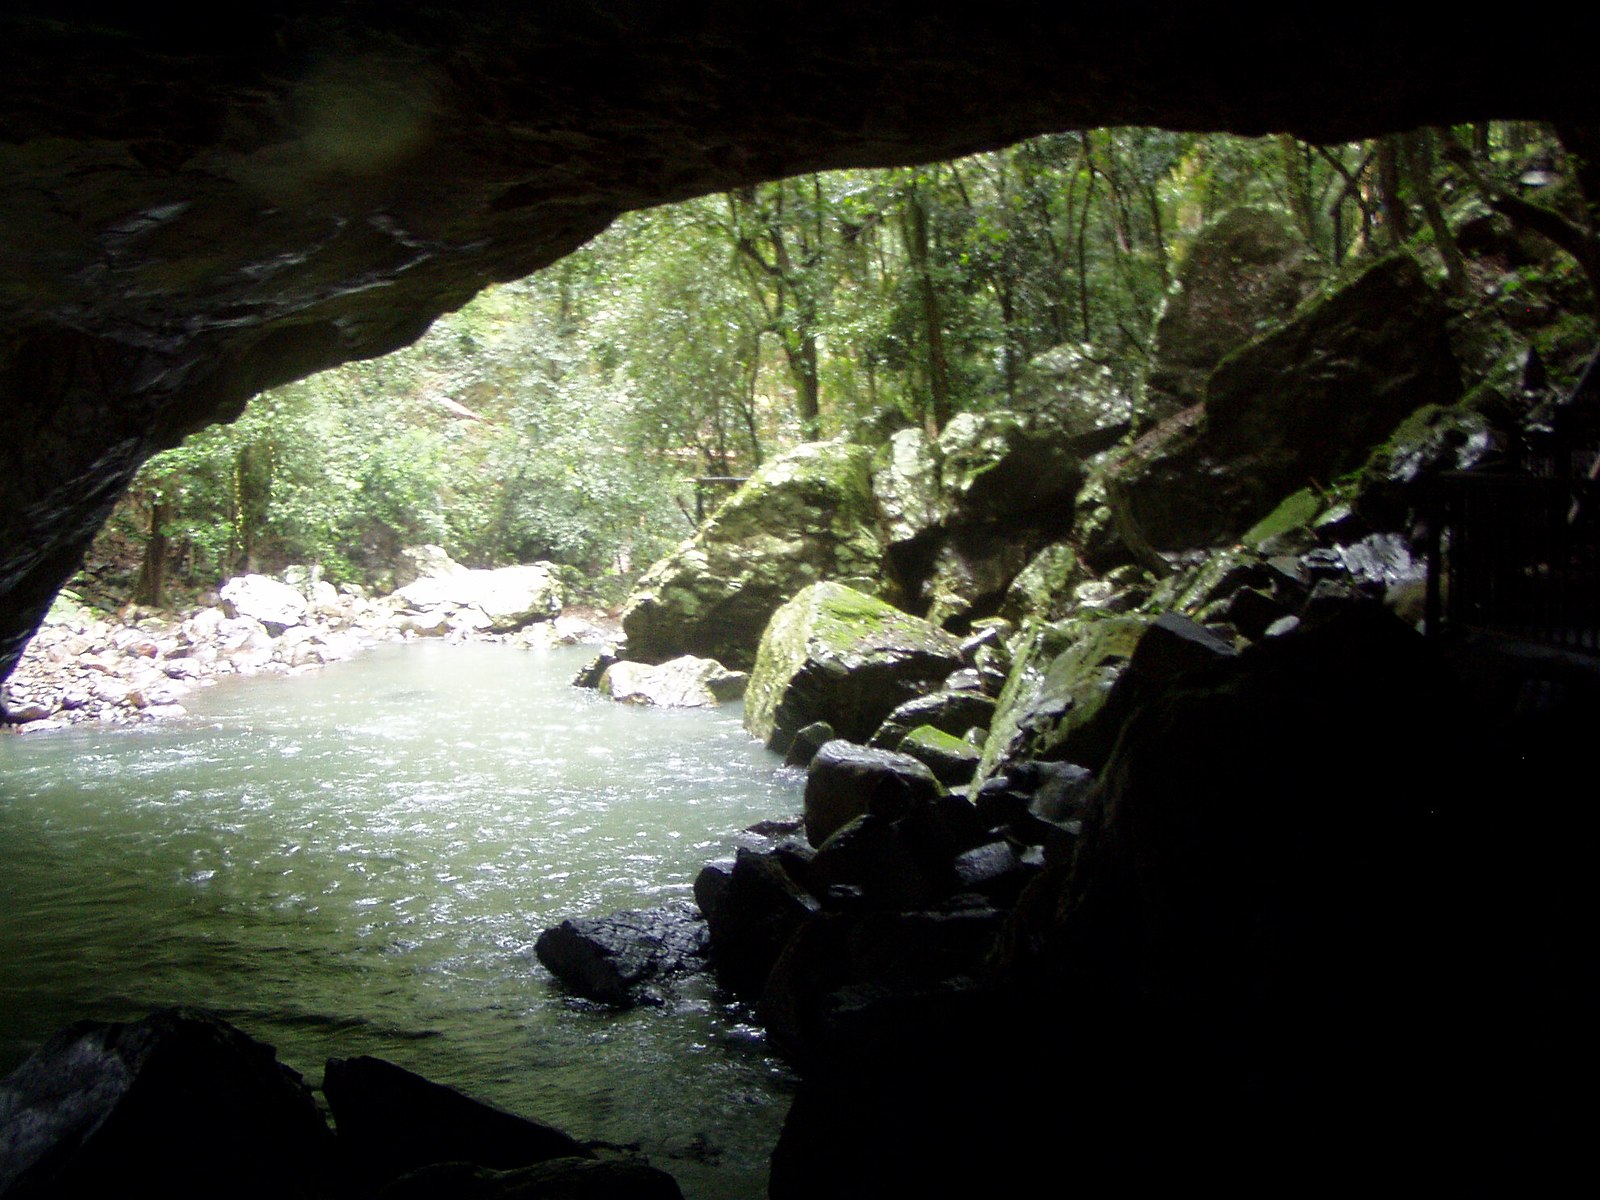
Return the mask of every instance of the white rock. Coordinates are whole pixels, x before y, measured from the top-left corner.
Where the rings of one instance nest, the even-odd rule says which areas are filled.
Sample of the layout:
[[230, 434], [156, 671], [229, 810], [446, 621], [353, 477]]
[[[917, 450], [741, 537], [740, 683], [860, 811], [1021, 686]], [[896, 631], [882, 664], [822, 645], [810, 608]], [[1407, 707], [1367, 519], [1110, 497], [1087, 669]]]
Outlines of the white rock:
[[714, 660], [692, 656], [683, 656], [655, 666], [627, 661], [613, 663], [601, 678], [598, 690], [620, 702], [670, 707], [710, 707], [741, 696], [748, 677], [744, 672], [730, 671]]
[[308, 614], [305, 597], [293, 587], [265, 576], [251, 574], [231, 579], [219, 589], [221, 597], [232, 616], [253, 618], [275, 634], [303, 622]]

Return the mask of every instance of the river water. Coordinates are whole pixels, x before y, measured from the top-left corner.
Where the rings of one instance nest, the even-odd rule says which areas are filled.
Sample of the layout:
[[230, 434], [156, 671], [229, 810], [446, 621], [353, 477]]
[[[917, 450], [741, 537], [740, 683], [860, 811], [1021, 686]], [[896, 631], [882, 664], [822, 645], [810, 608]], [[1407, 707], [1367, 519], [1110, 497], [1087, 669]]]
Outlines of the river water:
[[155, 727], [0, 737], [0, 1073], [8, 1071], [59, 1026], [79, 1018], [132, 1019], [165, 1004], [203, 1005], [278, 1048], [281, 1059], [318, 1083], [325, 1057], [374, 1054], [501, 1106], [558, 1124], [578, 1137], [635, 1143], [697, 1198], [764, 1195], [766, 1161], [788, 1102], [789, 1078], [744, 1015], [698, 984], [664, 1007], [617, 1015], [565, 996], [531, 954], [538, 932], [565, 917], [686, 899], [701, 863], [729, 851], [732, 831], [798, 807], [797, 781], [739, 727], [738, 710], [668, 711], [619, 706], [568, 684], [590, 650], [418, 644], [387, 646], [311, 675], [230, 680], [191, 698], [191, 717]]

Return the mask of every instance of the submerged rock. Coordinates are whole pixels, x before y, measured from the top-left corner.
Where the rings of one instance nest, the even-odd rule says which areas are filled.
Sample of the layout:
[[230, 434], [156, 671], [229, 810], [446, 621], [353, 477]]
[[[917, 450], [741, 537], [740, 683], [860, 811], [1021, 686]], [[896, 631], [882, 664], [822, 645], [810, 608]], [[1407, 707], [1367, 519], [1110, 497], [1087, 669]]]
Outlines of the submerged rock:
[[80, 1022], [55, 1035], [0, 1084], [0, 1193], [33, 1197], [229, 1195], [264, 1199], [321, 1196], [333, 1140], [302, 1077], [277, 1061], [275, 1051], [207, 1012], [175, 1007], [131, 1023]]
[[853, 589], [834, 583], [820, 583], [804, 590], [774, 615], [763, 636], [746, 695], [744, 727], [774, 750], [786, 751], [798, 730], [814, 721], [827, 720], [841, 737], [864, 743], [888, 714], [900, 704], [931, 689], [962, 664], [959, 641], [933, 626]]
[[601, 917], [570, 918], [540, 934], [534, 948], [540, 962], [570, 990], [586, 998], [621, 1008], [660, 1000], [648, 986], [671, 975], [704, 968], [707, 945], [707, 925], [691, 905], [679, 902], [649, 909], [625, 911]]
[[689, 656], [682, 656], [654, 666], [628, 661], [615, 662], [605, 669], [598, 682], [599, 691], [619, 702], [666, 707], [714, 707], [742, 696], [749, 677], [742, 671], [730, 671], [714, 660]]

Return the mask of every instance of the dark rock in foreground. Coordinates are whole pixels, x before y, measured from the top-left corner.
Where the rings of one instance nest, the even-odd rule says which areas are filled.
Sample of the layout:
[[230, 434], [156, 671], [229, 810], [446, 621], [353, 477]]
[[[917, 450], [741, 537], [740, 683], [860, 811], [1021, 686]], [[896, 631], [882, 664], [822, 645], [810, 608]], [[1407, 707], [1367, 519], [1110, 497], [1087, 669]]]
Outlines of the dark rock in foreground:
[[607, 1162], [570, 1158], [561, 1158], [516, 1170], [496, 1171], [462, 1162], [450, 1162], [424, 1168], [395, 1181], [379, 1193], [380, 1200], [682, 1200], [682, 1192], [669, 1174], [644, 1164], [632, 1162]]
[[328, 1059], [322, 1090], [334, 1115], [342, 1161], [358, 1178], [390, 1179], [433, 1163], [460, 1162], [501, 1169], [525, 1166], [555, 1158], [592, 1157], [589, 1151], [564, 1132], [543, 1122], [524, 1118], [479, 1101], [378, 1058], [364, 1056], [348, 1059]]
[[649, 909], [625, 911], [601, 917], [572, 917], [540, 934], [534, 949], [541, 963], [574, 993], [609, 1005], [627, 1007], [660, 1000], [647, 985], [676, 973], [704, 968], [707, 937], [706, 924], [690, 905], [680, 902]]
[[916, 802], [937, 797], [943, 789], [931, 770], [918, 759], [897, 752], [868, 748], [837, 738], [823, 745], [809, 763], [804, 799], [805, 829], [810, 844], [818, 846], [853, 818], [869, 813], [892, 819], [903, 816]]
[[276, 1051], [206, 1012], [175, 1007], [131, 1023], [79, 1022], [54, 1036], [0, 1084], [0, 1194], [30, 1197], [223, 1195], [280, 1199], [322, 1195], [333, 1140], [302, 1077], [276, 1060]]

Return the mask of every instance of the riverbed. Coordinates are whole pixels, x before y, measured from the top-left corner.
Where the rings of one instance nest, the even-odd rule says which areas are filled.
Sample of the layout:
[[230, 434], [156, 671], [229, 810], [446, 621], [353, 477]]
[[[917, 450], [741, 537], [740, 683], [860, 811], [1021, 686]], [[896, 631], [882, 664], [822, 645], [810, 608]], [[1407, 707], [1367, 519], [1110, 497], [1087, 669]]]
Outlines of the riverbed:
[[79, 1018], [130, 1019], [167, 1004], [203, 1005], [278, 1048], [281, 1058], [317, 1084], [325, 1057], [374, 1054], [501, 1106], [560, 1125], [579, 1137], [634, 1143], [704, 1200], [763, 1194], [767, 1159], [787, 1104], [791, 1080], [747, 1018], [702, 983], [688, 984], [664, 1007], [618, 1015], [566, 996], [531, 955], [537, 934], [565, 917], [687, 899], [700, 865], [731, 850], [735, 830], [798, 808], [798, 780], [740, 728], [738, 709], [668, 711], [620, 706], [568, 682], [592, 649], [423, 644], [387, 645], [310, 675], [229, 680], [194, 696], [189, 717], [129, 730], [76, 729], [0, 741], [0, 1071], [8, 1071], [57, 1027]]

